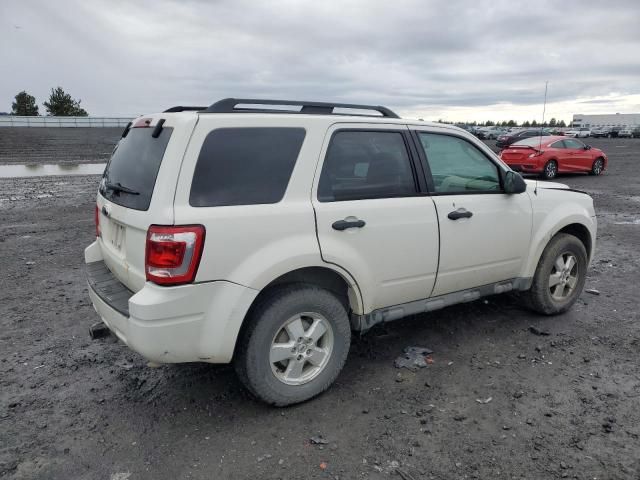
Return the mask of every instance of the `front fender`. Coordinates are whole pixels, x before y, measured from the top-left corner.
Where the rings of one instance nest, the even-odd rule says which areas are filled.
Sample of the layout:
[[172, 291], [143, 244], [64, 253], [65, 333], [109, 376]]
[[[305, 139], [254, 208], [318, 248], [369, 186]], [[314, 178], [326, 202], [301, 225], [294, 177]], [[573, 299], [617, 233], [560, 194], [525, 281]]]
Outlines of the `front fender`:
[[591, 260], [594, 251], [597, 228], [597, 222], [591, 199], [588, 195], [561, 189], [538, 189], [537, 198], [534, 196], [534, 223], [529, 257], [524, 266], [521, 276], [528, 278], [533, 277], [541, 255], [550, 240], [560, 231], [564, 228], [574, 224], [583, 225], [589, 231], [591, 249], [587, 252]]

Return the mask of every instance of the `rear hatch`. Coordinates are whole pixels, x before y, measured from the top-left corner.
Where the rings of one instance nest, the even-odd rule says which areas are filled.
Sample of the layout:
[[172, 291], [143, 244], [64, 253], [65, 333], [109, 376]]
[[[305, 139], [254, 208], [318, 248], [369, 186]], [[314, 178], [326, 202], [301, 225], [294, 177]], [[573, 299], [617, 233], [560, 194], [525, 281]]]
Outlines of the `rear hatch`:
[[100, 183], [97, 201], [97, 216], [100, 232], [98, 239], [106, 267], [129, 289], [136, 292], [145, 285], [145, 246], [148, 227], [153, 224], [170, 225], [174, 223], [173, 200], [181, 163], [190, 135], [197, 120], [196, 113], [182, 113], [176, 114], [164, 113], [136, 119], [117, 144], [107, 165]]

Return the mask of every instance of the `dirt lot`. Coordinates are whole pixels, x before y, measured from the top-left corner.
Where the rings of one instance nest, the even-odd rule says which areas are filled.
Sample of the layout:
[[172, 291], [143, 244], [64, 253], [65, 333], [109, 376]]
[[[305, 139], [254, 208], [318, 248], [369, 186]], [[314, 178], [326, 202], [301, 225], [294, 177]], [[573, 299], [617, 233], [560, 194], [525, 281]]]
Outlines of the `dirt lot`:
[[[603, 177], [565, 176], [559, 180], [594, 195], [600, 226], [597, 250], [586, 286], [601, 291], [600, 295], [584, 293], [574, 309], [561, 317], [544, 318], [521, 309], [513, 296], [496, 297], [385, 325], [354, 341], [346, 367], [334, 386], [319, 398], [288, 409], [269, 408], [247, 396], [229, 366], [172, 365], [148, 369], [145, 360], [112, 338], [90, 341], [87, 327], [98, 319], [89, 302], [83, 276], [83, 248], [93, 240], [93, 203], [98, 177], [59, 177], [0, 180], [0, 477], [26, 479], [304, 479], [376, 479], [557, 478], [638, 479], [640, 474], [640, 289], [640, 140], [590, 140], [610, 154], [611, 166]], [[434, 363], [416, 372], [394, 368], [394, 359], [410, 344], [432, 348]], [[310, 437], [322, 435], [328, 444], [311, 444]], [[532, 334], [532, 326], [547, 335]]]

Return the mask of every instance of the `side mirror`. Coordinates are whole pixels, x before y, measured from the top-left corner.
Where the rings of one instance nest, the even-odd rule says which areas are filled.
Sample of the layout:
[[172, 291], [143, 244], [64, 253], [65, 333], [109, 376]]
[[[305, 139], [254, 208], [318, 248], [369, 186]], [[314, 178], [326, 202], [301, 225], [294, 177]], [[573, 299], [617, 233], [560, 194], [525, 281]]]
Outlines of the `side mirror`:
[[526, 191], [526, 183], [522, 176], [518, 173], [510, 170], [505, 173], [504, 180], [504, 189], [505, 193], [510, 194], [517, 194], [522, 193]]
[[592, 148], [591, 145], [585, 145], [584, 149], [586, 150], [590, 150]]

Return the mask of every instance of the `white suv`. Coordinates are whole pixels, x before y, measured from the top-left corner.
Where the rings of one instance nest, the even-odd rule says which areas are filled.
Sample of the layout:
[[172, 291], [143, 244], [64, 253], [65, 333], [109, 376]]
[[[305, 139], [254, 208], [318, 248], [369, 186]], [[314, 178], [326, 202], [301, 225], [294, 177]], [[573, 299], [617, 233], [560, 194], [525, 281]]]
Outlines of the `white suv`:
[[403, 120], [385, 107], [308, 102], [226, 99], [208, 107], [178, 107], [136, 119], [124, 132], [106, 168], [100, 184], [95, 213], [97, 239], [85, 251], [90, 298], [102, 321], [127, 345], [151, 361], [162, 363], [191, 362], [234, 363], [241, 379], [253, 394], [272, 405], [285, 405], [309, 399], [326, 389], [337, 377], [349, 352], [351, 332], [368, 330], [372, 325], [502, 292], [521, 291], [529, 306], [542, 314], [557, 314], [569, 309], [581, 293], [596, 237], [596, 220], [591, 197], [560, 184], [525, 180], [506, 166], [489, 148], [462, 129], [442, 124]]
[[591, 136], [591, 132], [589, 128], [574, 128], [565, 132], [565, 136], [569, 137], [580, 138], [585, 138]]

